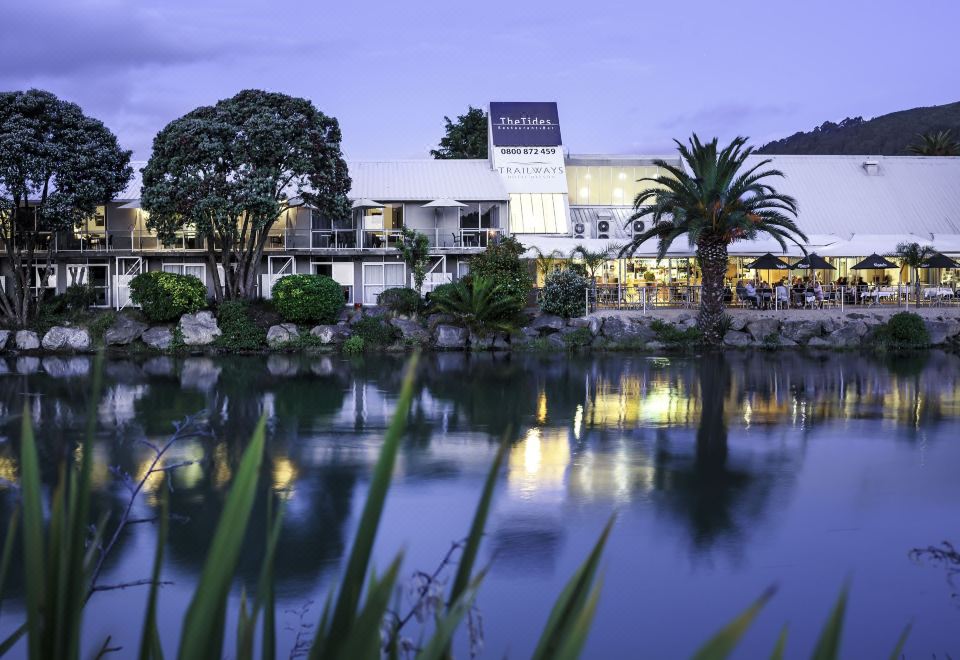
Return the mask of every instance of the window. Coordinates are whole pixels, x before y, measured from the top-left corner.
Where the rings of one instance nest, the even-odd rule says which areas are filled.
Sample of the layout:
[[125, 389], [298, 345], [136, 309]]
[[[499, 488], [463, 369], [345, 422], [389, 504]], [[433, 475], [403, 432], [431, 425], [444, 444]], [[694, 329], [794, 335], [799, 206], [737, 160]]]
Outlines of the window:
[[405, 286], [405, 263], [363, 263], [363, 304], [376, 305], [377, 297], [384, 289]]
[[530, 233], [547, 234], [563, 234], [568, 232], [568, 225], [565, 199], [566, 195], [557, 193], [551, 194], [510, 193], [510, 232], [516, 234]]
[[339, 261], [324, 262], [314, 261], [311, 264], [311, 273], [330, 277], [342, 286], [344, 293], [344, 302], [349, 305], [354, 299], [354, 262]]
[[190, 264], [174, 263], [172, 264], [163, 264], [162, 269], [165, 272], [169, 272], [184, 275], [192, 275], [196, 277], [206, 284], [205, 269], [205, 264]]
[[94, 306], [104, 307], [109, 305], [109, 276], [107, 264], [69, 264], [66, 268], [67, 279], [66, 283], [67, 287], [78, 285], [91, 287], [95, 295]]
[[[57, 265], [53, 263], [48, 271], [45, 266], [35, 266], [33, 276], [30, 285], [33, 291], [35, 297], [51, 297], [56, 294], [57, 284]], [[44, 279], [44, 273], [46, 273], [46, 277]]]

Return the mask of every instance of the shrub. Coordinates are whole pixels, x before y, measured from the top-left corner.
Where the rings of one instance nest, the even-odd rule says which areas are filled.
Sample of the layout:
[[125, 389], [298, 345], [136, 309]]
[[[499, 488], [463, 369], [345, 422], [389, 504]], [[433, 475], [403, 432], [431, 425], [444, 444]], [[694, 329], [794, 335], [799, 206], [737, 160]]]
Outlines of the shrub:
[[570, 270], [553, 271], [548, 277], [541, 295], [540, 306], [543, 312], [560, 316], [566, 318], [583, 316], [585, 312], [585, 293], [589, 285], [588, 279]]
[[68, 286], [63, 294], [54, 298], [51, 302], [61, 310], [71, 312], [77, 312], [84, 311], [97, 303], [97, 295], [92, 286], [76, 284]]
[[131, 300], [140, 306], [145, 316], [151, 321], [160, 322], [174, 320], [187, 313], [193, 313], [206, 306], [206, 287], [200, 279], [191, 275], [183, 275], [159, 271], [139, 274], [130, 281]]
[[879, 326], [874, 337], [877, 343], [893, 348], [914, 348], [928, 346], [930, 342], [930, 336], [922, 317], [912, 312], [900, 312], [891, 316], [887, 323]]
[[281, 277], [273, 286], [272, 297], [275, 308], [284, 320], [295, 323], [311, 323], [330, 324], [335, 323], [344, 306], [344, 298], [342, 286], [328, 276], [300, 274]]
[[397, 338], [399, 334], [396, 328], [395, 328], [381, 316], [365, 316], [352, 326], [352, 331], [355, 337], [359, 337], [367, 344], [374, 346], [385, 346], [391, 344]]
[[221, 303], [217, 311], [218, 324], [222, 333], [215, 341], [215, 345], [232, 350], [258, 350], [265, 344], [266, 334], [251, 318], [247, 303], [243, 301], [226, 301]]
[[697, 327], [690, 327], [682, 329], [672, 324], [667, 323], [659, 319], [656, 319], [651, 322], [651, 329], [655, 332], [657, 339], [668, 346], [677, 347], [686, 347], [696, 345], [700, 343], [702, 339], [702, 333]]
[[493, 280], [481, 277], [474, 277], [468, 282], [461, 281], [442, 291], [434, 291], [432, 300], [437, 311], [453, 316], [457, 323], [479, 335], [485, 335], [495, 331], [509, 332], [513, 330], [514, 320], [519, 312], [513, 300], [505, 294], [502, 285], [496, 284]]
[[101, 342], [106, 331], [113, 324], [116, 319], [116, 313], [110, 309], [96, 315], [88, 324], [88, 330], [92, 340], [97, 343]]
[[412, 315], [417, 313], [421, 306], [421, 300], [419, 295], [414, 289], [398, 287], [386, 289], [377, 296], [377, 304], [386, 309], [397, 314]]
[[593, 340], [593, 335], [589, 328], [585, 327], [580, 327], [567, 334], [563, 335], [563, 340], [568, 348], [583, 348], [589, 346]]
[[438, 285], [430, 292], [426, 296], [426, 301], [429, 306], [434, 307], [436, 306], [437, 301], [445, 299], [463, 283], [461, 281], [456, 283], [447, 283]]
[[533, 284], [526, 260], [520, 259], [527, 249], [513, 237], [507, 237], [490, 246], [482, 253], [473, 257], [470, 262], [471, 279], [477, 277], [491, 280], [495, 286], [501, 287], [501, 295], [512, 301], [513, 307], [503, 318], [510, 318], [525, 307]]
[[345, 341], [342, 346], [341, 349], [344, 354], [351, 355], [358, 355], [363, 353], [365, 349], [365, 342], [363, 338], [358, 336], [352, 336]]

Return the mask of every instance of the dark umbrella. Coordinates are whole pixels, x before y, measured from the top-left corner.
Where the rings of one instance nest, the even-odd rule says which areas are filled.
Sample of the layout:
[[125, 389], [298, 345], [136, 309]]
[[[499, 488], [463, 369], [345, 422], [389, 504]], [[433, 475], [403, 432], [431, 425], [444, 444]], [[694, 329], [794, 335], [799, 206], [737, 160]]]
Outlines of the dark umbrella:
[[789, 270], [790, 266], [785, 262], [770, 253], [767, 253], [756, 260], [752, 263], [746, 266], [747, 269], [762, 270]]
[[792, 266], [793, 269], [808, 270], [835, 270], [835, 268], [822, 257], [814, 253], [812, 253]]
[[883, 257], [876, 254], [873, 254], [852, 267], [851, 270], [887, 269], [899, 268], [898, 266]]
[[919, 267], [923, 269], [934, 268], [945, 268], [949, 269], [960, 268], [960, 263], [940, 253], [936, 253], [931, 257], [925, 260]]

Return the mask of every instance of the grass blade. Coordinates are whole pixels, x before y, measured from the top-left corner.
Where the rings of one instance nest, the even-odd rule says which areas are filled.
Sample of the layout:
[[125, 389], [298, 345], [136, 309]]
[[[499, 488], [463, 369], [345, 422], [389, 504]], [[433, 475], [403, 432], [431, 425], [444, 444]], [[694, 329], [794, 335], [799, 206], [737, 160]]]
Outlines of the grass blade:
[[908, 637], [912, 628], [912, 623], [906, 626], [900, 636], [893, 651], [890, 656], [890, 660], [899, 660]]
[[200, 579], [184, 620], [178, 657], [184, 660], [202, 660], [221, 657], [226, 602], [239, 554], [243, 546], [243, 539], [254, 500], [264, 451], [265, 417], [261, 417], [256, 427], [250, 444], [244, 453], [229, 493], [204, 565]]
[[589, 601], [593, 580], [605, 545], [616, 517], [611, 516], [591, 553], [563, 589], [552, 610], [532, 658], [536, 660], [548, 660], [554, 657], [557, 650], [564, 646], [568, 636], [572, 633], [573, 625]]
[[761, 610], [775, 593], [775, 588], [770, 587], [757, 600], [720, 631], [698, 650], [694, 656], [694, 660], [720, 660], [729, 657], [743, 635]]
[[17, 532], [20, 510], [18, 508], [14, 510], [8, 523], [7, 532], [0, 560], [0, 605], [2, 605], [3, 595], [3, 588], [11, 559]]
[[467, 586], [456, 601], [449, 605], [444, 615], [437, 620], [434, 633], [430, 640], [417, 655], [417, 660], [438, 660], [449, 656], [449, 647], [455, 632], [475, 601], [481, 583], [486, 575], [487, 571], [483, 569]]
[[785, 652], [788, 628], [785, 624], [778, 638], [773, 652], [771, 656], [771, 660], [783, 660]]
[[31, 422], [29, 409], [24, 405], [21, 439], [21, 489], [23, 520], [23, 545], [26, 586], [26, 607], [29, 653], [31, 659], [39, 660], [43, 654], [41, 648], [43, 637], [44, 596], [46, 591], [46, 573], [44, 565], [43, 515], [38, 460]]
[[566, 638], [554, 657], [557, 660], [577, 660], [580, 656], [590, 630], [597, 607], [602, 586], [602, 581], [598, 581], [591, 591], [590, 596], [576, 618]]
[[488, 517], [493, 494], [500, 471], [510, 446], [510, 430], [504, 433], [493, 463], [487, 476], [486, 480], [461, 557], [448, 602], [448, 606], [456, 601], [467, 587], [471, 580], [473, 568], [485, 528]]
[[267, 508], [267, 524], [268, 534], [266, 551], [258, 588], [258, 606], [264, 609], [264, 619], [262, 633], [262, 660], [274, 660], [276, 653], [275, 591], [274, 590], [274, 566], [276, 550], [282, 525], [283, 515], [283, 507], [278, 511], [275, 517], [273, 511], [273, 497], [268, 497]]
[[341, 658], [380, 658], [381, 628], [389, 601], [393, 592], [403, 555], [398, 555], [390, 565], [382, 580], [372, 576], [366, 600], [363, 607], [357, 616], [349, 637], [344, 644]]
[[349, 636], [356, 617], [357, 607], [363, 587], [373, 546], [383, 509], [401, 439], [404, 432], [413, 393], [414, 379], [418, 357], [416, 353], [408, 362], [394, 415], [386, 434], [373, 475], [364, 507], [329, 626], [319, 626], [310, 654], [311, 660], [328, 657], [335, 658], [340, 656], [340, 650]]
[[821, 634], [813, 653], [813, 660], [836, 660], [839, 656], [839, 649], [841, 640], [843, 624], [847, 599], [848, 588], [845, 584]]
[[28, 631], [28, 623], [25, 622], [1, 643], [0, 641], [0, 657], [3, 657]]
[[156, 620], [157, 601], [159, 589], [159, 583], [169, 525], [169, 492], [165, 482], [159, 484], [162, 492], [156, 548], [150, 586], [139, 651], [139, 660], [162, 660], [163, 655], [158, 632]]

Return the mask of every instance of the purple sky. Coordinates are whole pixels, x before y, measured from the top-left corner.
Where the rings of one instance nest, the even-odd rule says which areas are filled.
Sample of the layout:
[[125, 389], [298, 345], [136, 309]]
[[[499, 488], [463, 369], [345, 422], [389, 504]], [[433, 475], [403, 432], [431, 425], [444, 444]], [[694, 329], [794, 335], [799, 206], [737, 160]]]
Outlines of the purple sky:
[[306, 97], [341, 121], [346, 156], [355, 159], [425, 157], [442, 134], [442, 117], [491, 100], [557, 100], [566, 147], [577, 153], [663, 153], [674, 137], [746, 134], [758, 144], [846, 116], [873, 116], [896, 110], [960, 100], [956, 37], [960, 6], [955, 0], [805, 0], [801, 2], [730, 0], [587, 2], [412, 0], [397, 2], [278, 0], [271, 2], [244, 0], [77, 0], [67, 3], [36, 1], [4, 8], [4, 37], [0, 42], [0, 89], [43, 88], [81, 104], [87, 112], [103, 120], [139, 158], [146, 158], [153, 135], [166, 123], [199, 105], [209, 104], [245, 88], [257, 87]]

